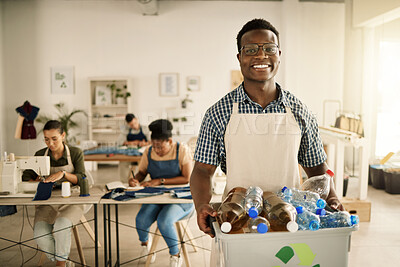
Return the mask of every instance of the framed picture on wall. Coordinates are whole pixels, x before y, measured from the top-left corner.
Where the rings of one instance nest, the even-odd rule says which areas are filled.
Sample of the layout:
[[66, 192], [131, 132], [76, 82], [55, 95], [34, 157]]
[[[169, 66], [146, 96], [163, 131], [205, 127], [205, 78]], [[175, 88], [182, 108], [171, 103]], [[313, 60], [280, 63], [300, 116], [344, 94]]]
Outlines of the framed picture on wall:
[[188, 76], [187, 79], [187, 90], [190, 91], [199, 91], [200, 89], [200, 76]]
[[74, 94], [74, 67], [52, 67], [51, 70], [51, 93], [54, 94]]
[[160, 73], [159, 78], [159, 82], [160, 96], [178, 96], [179, 86], [179, 74], [177, 73]]

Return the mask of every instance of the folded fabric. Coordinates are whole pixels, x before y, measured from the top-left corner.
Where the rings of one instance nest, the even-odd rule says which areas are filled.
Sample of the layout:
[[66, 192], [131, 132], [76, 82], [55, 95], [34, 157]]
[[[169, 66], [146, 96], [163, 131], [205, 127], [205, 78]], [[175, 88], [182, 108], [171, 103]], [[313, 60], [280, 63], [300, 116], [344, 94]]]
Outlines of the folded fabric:
[[171, 188], [163, 187], [146, 187], [143, 189], [135, 191], [127, 191], [123, 188], [118, 188], [114, 189], [110, 192], [107, 193], [101, 198], [106, 199], [113, 199], [119, 201], [125, 201], [136, 198], [150, 197], [152, 196], [161, 195], [167, 192], [171, 192], [173, 196], [180, 198], [192, 199], [190, 192], [190, 186], [185, 186], [183, 187], [175, 187]]
[[154, 190], [156, 189], [150, 187], [146, 187], [146, 188], [136, 191], [126, 191], [122, 188], [118, 188], [114, 189], [110, 192], [105, 194], [102, 198], [105, 199], [113, 199], [119, 201], [127, 201], [131, 199], [147, 197], [158, 195], [161, 195], [165, 192], [161, 190]]
[[38, 185], [35, 196], [34, 195], [33, 201], [40, 200], [46, 200], [50, 198], [51, 196], [52, 190], [54, 183], [52, 182], [47, 183], [41, 182]]
[[129, 156], [141, 156], [142, 154], [138, 149], [134, 148], [120, 149], [122, 148], [116, 147], [100, 147], [98, 148], [92, 149], [84, 151], [85, 156], [86, 155], [97, 154], [121, 154]]
[[172, 191], [171, 194], [171, 196], [182, 199], [192, 199], [192, 196], [190, 191]]

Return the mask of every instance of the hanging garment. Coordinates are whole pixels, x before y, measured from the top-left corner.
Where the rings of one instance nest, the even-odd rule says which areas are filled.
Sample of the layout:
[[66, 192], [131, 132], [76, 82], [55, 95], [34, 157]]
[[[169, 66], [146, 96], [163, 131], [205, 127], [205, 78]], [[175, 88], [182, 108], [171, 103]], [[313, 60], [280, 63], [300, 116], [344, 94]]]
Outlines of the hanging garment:
[[39, 108], [31, 105], [28, 101], [24, 101], [26, 102], [21, 106], [17, 108], [16, 109], [16, 110], [24, 119], [21, 132], [21, 139], [36, 139], [36, 130], [34, 126], [34, 121], [38, 114], [39, 110]]

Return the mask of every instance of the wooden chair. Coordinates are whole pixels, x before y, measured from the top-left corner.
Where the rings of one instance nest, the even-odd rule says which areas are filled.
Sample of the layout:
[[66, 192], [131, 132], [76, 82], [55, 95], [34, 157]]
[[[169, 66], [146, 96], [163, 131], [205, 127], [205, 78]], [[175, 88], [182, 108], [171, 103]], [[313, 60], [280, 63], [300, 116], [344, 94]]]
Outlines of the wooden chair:
[[[79, 233], [77, 227], [79, 225], [73, 225], [72, 230], [74, 237], [79, 256], [81, 264], [86, 267], [86, 262], [83, 251], [80, 239]], [[91, 227], [87, 221], [84, 215], [83, 214], [80, 220], [80, 221], [92, 240], [95, 241], [95, 235], [92, 228]], [[38, 266], [42, 266], [46, 258], [45, 252], [41, 252], [41, 255], [39, 261]], [[99, 241], [98, 243], [98, 247], [102, 247]]]
[[[195, 252], [197, 252], [197, 246], [193, 237], [193, 235], [190, 229], [187, 225], [188, 221], [193, 215], [195, 211], [194, 212], [194, 208], [191, 213], [190, 213], [180, 220], [175, 223], [180, 244], [181, 244], [182, 252], [185, 261], [186, 267], [190, 267], [190, 262], [186, 245], [187, 245], [185, 241], [185, 236], [187, 236], [188, 240], [187, 242], [189, 242]], [[153, 237], [153, 241], [147, 258], [145, 266], [147, 267], [150, 265], [151, 259], [152, 254], [155, 252], [158, 241], [161, 235], [160, 231], [159, 230], [157, 226], [155, 233]], [[185, 221], [186, 223], [186, 228], [185, 225]]]

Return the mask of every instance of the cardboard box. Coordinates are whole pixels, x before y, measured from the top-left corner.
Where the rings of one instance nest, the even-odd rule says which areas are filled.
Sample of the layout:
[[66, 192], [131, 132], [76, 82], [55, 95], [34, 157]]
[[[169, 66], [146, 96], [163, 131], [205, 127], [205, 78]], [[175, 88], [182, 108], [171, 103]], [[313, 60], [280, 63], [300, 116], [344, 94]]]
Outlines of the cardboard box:
[[359, 217], [360, 222], [369, 222], [371, 217], [371, 202], [362, 200], [354, 199], [344, 198], [340, 201], [344, 207], [349, 213], [354, 215], [358, 215]]

